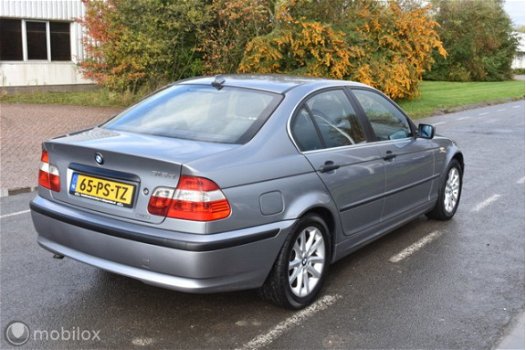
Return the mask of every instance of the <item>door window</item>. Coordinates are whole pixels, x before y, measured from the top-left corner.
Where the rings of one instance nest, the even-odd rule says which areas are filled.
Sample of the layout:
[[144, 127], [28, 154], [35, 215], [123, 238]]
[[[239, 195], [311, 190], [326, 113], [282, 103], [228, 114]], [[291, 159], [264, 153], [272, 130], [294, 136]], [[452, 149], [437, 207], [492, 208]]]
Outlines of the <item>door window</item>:
[[411, 129], [406, 117], [386, 98], [374, 92], [363, 90], [353, 90], [353, 93], [359, 102], [366, 116], [367, 117], [378, 140], [392, 140], [406, 138], [412, 135]]
[[341, 90], [332, 90], [317, 94], [307, 101], [307, 105], [319, 130], [326, 148], [330, 148], [355, 144], [365, 142], [366, 138], [363, 129], [351, 104], [345, 92]]

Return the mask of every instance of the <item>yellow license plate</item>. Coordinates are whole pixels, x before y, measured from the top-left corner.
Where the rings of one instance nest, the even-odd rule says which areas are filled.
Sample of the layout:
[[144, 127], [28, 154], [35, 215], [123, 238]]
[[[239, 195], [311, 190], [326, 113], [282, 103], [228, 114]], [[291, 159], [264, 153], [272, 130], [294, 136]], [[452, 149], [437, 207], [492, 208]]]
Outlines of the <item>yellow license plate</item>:
[[70, 193], [82, 197], [88, 198], [115, 205], [129, 207], [133, 207], [133, 202], [135, 187], [134, 185], [108, 180], [77, 173], [73, 173], [73, 174], [70, 186]]

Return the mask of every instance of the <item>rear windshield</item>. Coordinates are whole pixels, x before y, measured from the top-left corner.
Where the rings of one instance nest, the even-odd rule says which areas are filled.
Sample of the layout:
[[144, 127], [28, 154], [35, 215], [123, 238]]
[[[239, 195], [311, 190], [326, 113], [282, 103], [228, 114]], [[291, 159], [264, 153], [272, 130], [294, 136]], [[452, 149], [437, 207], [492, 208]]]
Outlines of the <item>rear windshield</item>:
[[241, 88], [225, 87], [219, 90], [211, 86], [201, 85], [176, 85], [165, 89], [149, 97], [106, 123], [103, 127], [110, 129], [201, 141], [205, 141], [225, 143], [245, 143], [253, 137], [281, 100], [281, 95], [255, 90]]

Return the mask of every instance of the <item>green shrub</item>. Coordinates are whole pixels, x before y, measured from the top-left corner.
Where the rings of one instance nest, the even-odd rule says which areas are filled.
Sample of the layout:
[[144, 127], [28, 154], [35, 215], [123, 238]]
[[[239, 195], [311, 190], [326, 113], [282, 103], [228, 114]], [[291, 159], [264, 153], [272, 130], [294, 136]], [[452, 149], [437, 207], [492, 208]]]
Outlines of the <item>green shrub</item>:
[[445, 58], [434, 54], [436, 62], [431, 71], [425, 74], [424, 78], [428, 80], [473, 81], [497, 81], [510, 79], [512, 73], [511, 64], [515, 54], [517, 45], [517, 39], [513, 33], [512, 22], [503, 9], [503, 4], [501, 0], [431, 0], [437, 13], [435, 18], [440, 25], [439, 34], [449, 55]]
[[133, 95], [142, 87], [153, 89], [167, 82], [200, 74], [202, 69], [199, 56], [195, 50], [197, 38], [208, 18], [207, 4], [200, 0], [172, 1], [148, 0], [104, 0], [85, 0], [86, 12], [83, 22], [91, 38], [84, 43], [89, 58], [79, 64], [85, 75], [110, 89], [120, 91], [130, 90]]

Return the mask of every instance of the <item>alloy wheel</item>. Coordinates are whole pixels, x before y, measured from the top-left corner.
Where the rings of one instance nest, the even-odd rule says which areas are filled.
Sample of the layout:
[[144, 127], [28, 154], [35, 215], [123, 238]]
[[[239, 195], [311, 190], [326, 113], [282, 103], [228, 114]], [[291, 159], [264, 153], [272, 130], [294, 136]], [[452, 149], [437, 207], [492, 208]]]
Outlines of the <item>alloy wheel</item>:
[[304, 297], [310, 294], [314, 289], [320, 280], [325, 264], [325, 243], [324, 238], [321, 232], [317, 227], [310, 226], [301, 231], [296, 240], [293, 246], [289, 260], [288, 268], [289, 278], [289, 285], [293, 293], [299, 297]]
[[444, 193], [444, 208], [448, 213], [452, 213], [454, 210], [458, 201], [460, 189], [460, 175], [458, 170], [456, 167], [452, 167], [449, 171]]

